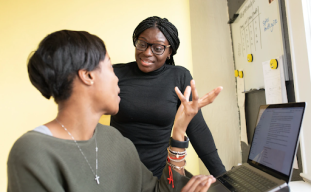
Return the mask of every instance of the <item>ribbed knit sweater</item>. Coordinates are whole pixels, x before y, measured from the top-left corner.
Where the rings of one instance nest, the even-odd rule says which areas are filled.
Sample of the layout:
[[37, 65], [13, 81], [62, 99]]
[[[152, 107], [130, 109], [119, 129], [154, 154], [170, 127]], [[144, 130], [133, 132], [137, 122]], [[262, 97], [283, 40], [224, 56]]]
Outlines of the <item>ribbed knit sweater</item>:
[[[136, 62], [132, 62], [127, 64], [117, 64], [113, 65], [115, 73], [119, 79], [119, 86], [121, 91], [119, 95], [121, 99], [118, 114], [111, 116], [111, 125], [119, 130], [122, 134], [133, 142], [137, 149], [141, 160], [154, 175], [160, 177], [166, 164], [167, 150], [176, 112], [181, 103], [174, 90], [176, 85], [183, 93], [185, 89], [190, 83], [192, 77], [189, 71], [185, 67], [168, 65], [164, 64], [161, 68], [149, 73], [145, 73], [139, 70]], [[211, 133], [204, 119], [200, 110], [197, 115], [193, 118], [188, 127], [186, 132], [194, 149], [212, 175], [217, 176], [225, 172], [225, 168], [220, 159]]]
[[100, 184], [98, 185], [92, 172], [73, 140], [65, 140], [34, 131], [30, 131], [26, 133], [17, 140], [11, 150], [8, 161], [8, 192], [41, 192], [45, 191], [54, 192], [135, 192], [141, 191], [145, 192], [158, 191], [166, 192], [171, 191], [180, 191], [183, 186], [187, 183], [191, 174], [187, 173], [187, 177], [182, 176], [173, 170], [174, 182], [175, 187], [174, 190], [168, 182], [168, 168], [166, 167], [160, 180], [153, 176], [151, 172], [142, 164], [135, 148], [131, 141], [124, 137], [114, 128], [98, 124], [96, 128], [93, 137], [88, 141], [77, 141], [95, 172], [95, 136], [99, 150], [98, 153], [98, 174], [100, 177]]

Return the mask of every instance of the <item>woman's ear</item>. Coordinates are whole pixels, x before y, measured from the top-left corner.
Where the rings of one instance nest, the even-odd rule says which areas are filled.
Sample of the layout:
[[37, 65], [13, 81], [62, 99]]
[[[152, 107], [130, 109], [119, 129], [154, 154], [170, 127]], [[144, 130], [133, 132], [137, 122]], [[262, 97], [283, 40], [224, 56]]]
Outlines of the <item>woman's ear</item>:
[[169, 53], [168, 58], [170, 59], [172, 52], [172, 50], [170, 46], [169, 49]]
[[81, 81], [85, 84], [87, 85], [91, 85], [93, 84], [95, 79], [95, 75], [94, 75], [93, 71], [88, 71], [84, 69], [82, 69], [78, 71], [78, 76]]

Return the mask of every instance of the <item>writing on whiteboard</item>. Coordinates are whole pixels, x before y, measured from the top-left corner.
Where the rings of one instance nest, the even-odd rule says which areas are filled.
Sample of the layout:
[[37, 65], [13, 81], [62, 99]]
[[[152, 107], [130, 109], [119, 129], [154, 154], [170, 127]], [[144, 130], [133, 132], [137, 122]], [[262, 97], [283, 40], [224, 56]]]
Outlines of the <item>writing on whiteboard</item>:
[[272, 21], [271, 23], [269, 18], [267, 18], [263, 21], [264, 31], [270, 30], [268, 31], [273, 32], [273, 30], [274, 26], [278, 23], [277, 19], [272, 20]]
[[257, 0], [250, 0], [248, 4], [247, 4], [243, 10], [243, 11], [240, 12], [240, 18], [244, 18], [243, 17], [247, 11], [251, 8], [252, 8], [252, 6], [255, 2]]
[[245, 16], [242, 23], [242, 21], [241, 20], [240, 30], [241, 40], [242, 50], [242, 54], [244, 55], [251, 52], [255, 53], [257, 49], [261, 49], [262, 47], [261, 39], [260, 24], [260, 14], [259, 7], [253, 7], [253, 9], [249, 11], [248, 12]]

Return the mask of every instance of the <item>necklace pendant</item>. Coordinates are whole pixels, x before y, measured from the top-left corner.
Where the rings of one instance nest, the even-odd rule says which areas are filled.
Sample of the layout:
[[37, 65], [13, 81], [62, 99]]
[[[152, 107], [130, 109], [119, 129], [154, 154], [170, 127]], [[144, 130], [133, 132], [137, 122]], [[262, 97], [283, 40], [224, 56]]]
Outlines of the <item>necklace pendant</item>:
[[95, 179], [98, 185], [99, 183], [100, 185], [99, 178], [100, 178], [97, 174], [95, 178]]

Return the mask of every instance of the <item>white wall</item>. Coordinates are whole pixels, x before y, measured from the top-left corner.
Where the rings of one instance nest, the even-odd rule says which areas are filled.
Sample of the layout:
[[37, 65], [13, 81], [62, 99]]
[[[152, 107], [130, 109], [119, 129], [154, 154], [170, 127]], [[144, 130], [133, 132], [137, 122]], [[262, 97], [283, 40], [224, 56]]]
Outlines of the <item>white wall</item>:
[[292, 62], [294, 81], [294, 85], [295, 91], [296, 101], [306, 101], [307, 105], [303, 122], [302, 126], [302, 130], [300, 140], [302, 161], [303, 167], [303, 173], [301, 176], [311, 181], [311, 142], [310, 138], [311, 134], [311, 77], [311, 36], [311, 18], [310, 14], [311, 8], [311, 4], [309, 0], [286, 0], [286, 7], [288, 27]]
[[[190, 0], [190, 19], [191, 29], [192, 51], [193, 75], [200, 95], [207, 92], [220, 85], [224, 87], [222, 92], [212, 105], [203, 108], [203, 115], [213, 135], [220, 156], [227, 170], [241, 162], [240, 141], [240, 131], [238, 109], [237, 105], [236, 86], [234, 74], [234, 68], [233, 55], [231, 43], [230, 27], [227, 23], [229, 19], [228, 13], [227, 0]], [[208, 173], [202, 162], [200, 166], [200, 173]]]

